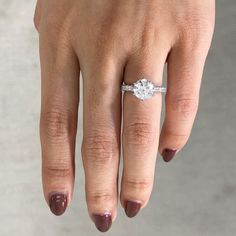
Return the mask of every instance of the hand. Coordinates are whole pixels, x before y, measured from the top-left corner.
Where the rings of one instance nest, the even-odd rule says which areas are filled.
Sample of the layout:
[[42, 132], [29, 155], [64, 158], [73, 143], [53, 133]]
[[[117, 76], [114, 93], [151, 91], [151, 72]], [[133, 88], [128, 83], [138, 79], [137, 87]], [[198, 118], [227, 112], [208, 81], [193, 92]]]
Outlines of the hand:
[[[200, 86], [205, 60], [210, 46], [214, 25], [214, 0], [203, 1], [179, 0], [149, 0], [145, 1], [131, 0], [38, 0], [35, 15], [35, 25], [39, 33], [42, 80], [42, 92], [40, 130], [42, 150], [42, 172], [44, 196], [54, 214], [61, 215], [71, 202], [74, 185], [75, 163], [74, 159], [79, 97], [79, 74], [81, 70], [83, 81], [83, 132], [82, 155], [86, 180], [86, 196], [89, 214], [99, 230], [107, 231], [116, 217], [118, 197], [118, 169], [120, 153], [121, 118], [123, 118], [122, 144], [123, 152], [123, 170], [120, 199], [127, 216], [132, 217], [147, 205], [153, 185], [156, 156], [159, 142], [159, 151], [167, 163], [183, 147], [188, 140], [197, 110]], [[160, 134], [161, 94], [155, 94], [150, 100], [140, 101], [131, 93], [125, 93], [122, 106], [120, 89], [123, 81], [129, 85], [144, 77], [161, 86], [164, 63], [168, 64], [168, 90], [166, 96], [166, 111], [164, 124]]]

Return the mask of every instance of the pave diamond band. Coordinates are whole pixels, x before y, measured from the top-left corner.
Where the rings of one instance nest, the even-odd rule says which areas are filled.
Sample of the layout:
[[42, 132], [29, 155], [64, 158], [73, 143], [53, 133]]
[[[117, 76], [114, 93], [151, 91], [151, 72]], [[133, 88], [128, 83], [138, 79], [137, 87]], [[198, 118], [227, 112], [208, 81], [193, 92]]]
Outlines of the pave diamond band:
[[128, 85], [124, 83], [122, 84], [121, 91], [126, 92], [133, 92], [133, 93], [138, 99], [145, 100], [150, 98], [156, 93], [164, 93], [166, 92], [166, 88], [162, 86], [157, 86], [155, 85], [150, 81], [144, 78], [139, 80], [138, 81], [131, 85]]

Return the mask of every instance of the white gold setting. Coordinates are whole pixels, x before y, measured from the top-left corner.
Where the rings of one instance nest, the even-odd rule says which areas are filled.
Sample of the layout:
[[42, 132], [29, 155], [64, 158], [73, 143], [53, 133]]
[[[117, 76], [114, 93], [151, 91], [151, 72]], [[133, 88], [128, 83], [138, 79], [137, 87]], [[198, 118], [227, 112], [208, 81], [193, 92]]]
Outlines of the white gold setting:
[[142, 79], [141, 79], [131, 85], [128, 85], [124, 83], [123, 84], [121, 88], [121, 91], [126, 92], [133, 92], [133, 93], [137, 98], [141, 100], [145, 100], [149, 99], [156, 93], [164, 93], [166, 92], [166, 88], [162, 86], [157, 86], [155, 85], [150, 81], [144, 78]]

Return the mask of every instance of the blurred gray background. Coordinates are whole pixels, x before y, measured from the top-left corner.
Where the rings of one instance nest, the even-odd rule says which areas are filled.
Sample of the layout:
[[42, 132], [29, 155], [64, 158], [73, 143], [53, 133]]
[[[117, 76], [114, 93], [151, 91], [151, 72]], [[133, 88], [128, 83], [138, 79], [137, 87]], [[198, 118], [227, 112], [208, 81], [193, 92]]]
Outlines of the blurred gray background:
[[[149, 205], [134, 219], [127, 218], [119, 205], [118, 218], [107, 235], [116, 236], [130, 235], [139, 236], [152, 236], [156, 235], [165, 236], [232, 236], [236, 235], [236, 106], [236, 0], [218, 0], [217, 5], [216, 28], [212, 47], [208, 57], [203, 80], [199, 112], [194, 127], [191, 138], [184, 150], [169, 164], [165, 164], [158, 155], [155, 186]], [[0, 190], [0, 236], [51, 236], [100, 235], [88, 217], [84, 195], [84, 178], [80, 155], [80, 148], [82, 120], [79, 124], [79, 130], [76, 161], [77, 167], [75, 191], [73, 201], [71, 205], [63, 216], [56, 217], [50, 213], [42, 194], [40, 166], [40, 147], [38, 131], [38, 126], [40, 103], [40, 78], [38, 52], [38, 36], [33, 27], [32, 23], [35, 1], [25, 0], [0, 0]]]

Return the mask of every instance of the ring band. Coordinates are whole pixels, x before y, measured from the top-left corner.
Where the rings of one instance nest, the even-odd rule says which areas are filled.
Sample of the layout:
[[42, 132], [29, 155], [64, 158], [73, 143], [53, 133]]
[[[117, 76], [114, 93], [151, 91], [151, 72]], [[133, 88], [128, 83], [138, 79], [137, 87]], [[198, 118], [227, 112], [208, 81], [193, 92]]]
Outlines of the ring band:
[[150, 98], [156, 93], [165, 93], [166, 91], [166, 87], [162, 86], [158, 86], [154, 84], [150, 81], [144, 78], [130, 85], [128, 85], [124, 83], [122, 84], [121, 89], [122, 92], [133, 92], [133, 93], [137, 98], [141, 100], [145, 100]]

